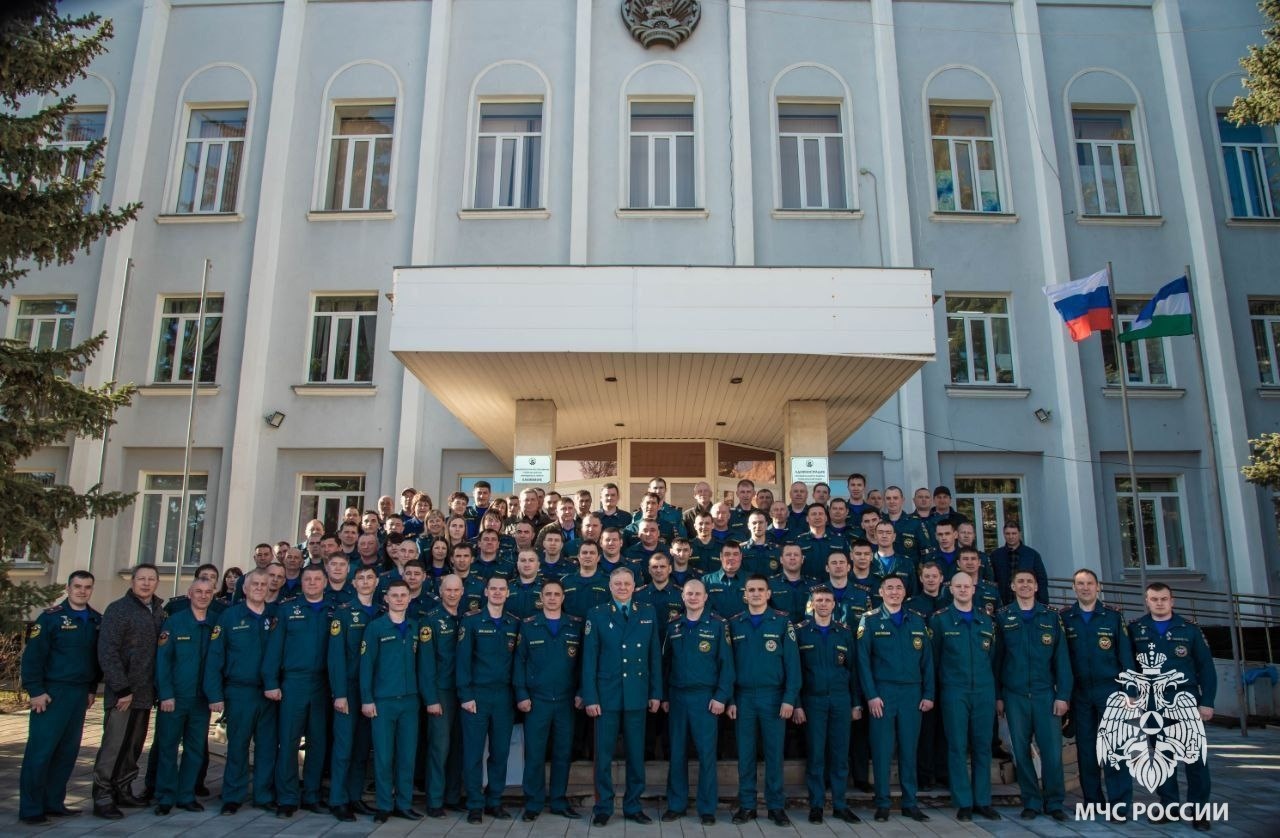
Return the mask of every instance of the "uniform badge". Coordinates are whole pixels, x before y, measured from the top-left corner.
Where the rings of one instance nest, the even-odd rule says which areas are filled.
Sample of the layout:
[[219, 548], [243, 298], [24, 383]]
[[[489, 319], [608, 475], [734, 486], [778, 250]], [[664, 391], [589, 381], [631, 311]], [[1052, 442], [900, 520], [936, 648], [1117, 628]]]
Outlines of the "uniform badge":
[[778, 646], [777, 642], [771, 639], [766, 641], [764, 645], [766, 650], [770, 652], [773, 652], [777, 650]]
[[424, 625], [420, 628], [419, 637], [420, 642], [430, 642], [432, 635], [431, 630], [429, 626]]
[[158, 636], [157, 641], [157, 646], [164, 646], [168, 641], [171, 634], [167, 631], [161, 631]]
[[221, 634], [221, 625], [215, 625], [212, 630], [210, 637], [210, 640], [215, 640], [219, 638]]
[[984, 638], [982, 641], [982, 647], [983, 651], [987, 651], [990, 649], [991, 641], [989, 638]]
[[1104, 651], [1112, 649], [1112, 639], [1108, 636], [1100, 636], [1098, 639], [1098, 647]]
[[360, 646], [360, 654], [363, 655], [367, 652], [367, 645], [366, 641], [362, 640]]
[[994, 616], [995, 608], [993, 603], [989, 602], [985, 604], [985, 610], [988, 616]]
[[903, 536], [903, 544], [906, 549], [910, 549], [914, 548], [915, 544], [915, 540], [913, 536]]
[[39, 637], [42, 628], [38, 622], [34, 622], [28, 627], [27, 638], [29, 641]]
[[711, 651], [711, 644], [708, 640], [704, 640], [699, 643], [698, 647], [699, 651], [703, 653], [707, 653]]
[[777, 570], [779, 567], [779, 562], [775, 560], [769, 560], [769, 566], [771, 570]]
[[838, 652], [836, 660], [838, 665], [842, 665], [845, 663], [846, 657], [844, 652]]
[[914, 649], [918, 651], [923, 649], [923, 638], [917, 635], [912, 637], [912, 645]]
[[330, 635], [335, 636], [339, 635], [341, 631], [341, 624], [339, 620], [335, 619], [331, 621], [330, 630]]
[[1041, 638], [1042, 644], [1047, 646], [1052, 645], [1053, 641], [1053, 637], [1051, 633], [1045, 632]]
[[462, 641], [465, 635], [465, 626], [459, 625], [457, 633], [457, 641], [460, 642]]
[[566, 648], [566, 653], [571, 659], [577, 655], [578, 649], [576, 645], [568, 645]]
[[508, 652], [514, 650], [516, 643], [515, 639], [510, 639], [507, 643]]
[[860, 623], [857, 630], [856, 636], [859, 640], [862, 638], [865, 632], [865, 628], [864, 624]]
[[352, 621], [353, 625], [359, 623], [360, 619], [359, 613], [353, 613], [352, 617]]
[[787, 633], [789, 638], [794, 641], [796, 640], [796, 636], [794, 626], [788, 623], [787, 629]]
[[1178, 657], [1186, 657], [1188, 654], [1188, 647], [1184, 645], [1177, 645], [1174, 650], [1174, 654]]
[[589, 620], [585, 622], [584, 631], [584, 636], [591, 634], [592, 624]]

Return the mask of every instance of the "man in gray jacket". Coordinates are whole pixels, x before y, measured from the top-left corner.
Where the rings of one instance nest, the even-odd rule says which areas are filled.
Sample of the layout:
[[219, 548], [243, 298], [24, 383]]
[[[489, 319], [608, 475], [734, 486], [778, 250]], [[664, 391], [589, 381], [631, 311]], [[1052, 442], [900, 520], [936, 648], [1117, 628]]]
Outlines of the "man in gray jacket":
[[155, 565], [144, 563], [133, 568], [130, 589], [124, 596], [109, 605], [103, 615], [99, 634], [98, 657], [105, 681], [103, 734], [93, 773], [93, 802], [95, 816], [113, 820], [124, 817], [118, 806], [145, 807], [146, 801], [133, 795], [131, 787], [139, 772], [138, 762], [148, 729], [151, 708], [155, 702], [155, 667], [157, 639], [166, 615], [161, 607], [162, 601], [155, 593], [159, 579]]

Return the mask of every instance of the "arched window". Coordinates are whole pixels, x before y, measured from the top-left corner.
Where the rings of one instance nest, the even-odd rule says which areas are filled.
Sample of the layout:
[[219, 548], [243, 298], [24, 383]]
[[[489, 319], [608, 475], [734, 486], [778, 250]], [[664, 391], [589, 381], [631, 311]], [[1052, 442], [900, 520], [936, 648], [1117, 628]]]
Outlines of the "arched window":
[[774, 80], [771, 97], [776, 127], [774, 150], [775, 162], [775, 206], [782, 210], [847, 210], [855, 207], [853, 173], [856, 169], [851, 130], [851, 116], [848, 87], [833, 69], [814, 64], [803, 64], [787, 68]]
[[934, 72], [925, 84], [926, 119], [930, 139], [934, 210], [939, 213], [1008, 213], [1012, 211], [1008, 182], [1008, 167], [1003, 146], [1001, 109], [998, 95], [988, 76], [970, 67], [950, 66]]
[[668, 60], [643, 65], [632, 72], [624, 82], [622, 94], [623, 150], [622, 207], [635, 210], [675, 210], [694, 209], [703, 206], [703, 168], [701, 125], [701, 88], [695, 77], [683, 66]]
[[322, 144], [314, 205], [321, 212], [388, 212], [394, 209], [395, 177], [395, 148], [399, 125], [397, 109], [402, 97], [400, 80], [391, 68], [380, 62], [368, 60], [353, 62], [338, 70], [326, 84], [322, 98], [327, 117], [322, 122]]
[[520, 61], [502, 61], [483, 70], [472, 85], [470, 122], [474, 139], [468, 161], [463, 204], [477, 210], [539, 209], [547, 206], [547, 127], [549, 123], [550, 85], [544, 73], [533, 65]]
[[1097, 68], [1080, 71], [1067, 85], [1064, 94], [1072, 133], [1079, 212], [1082, 217], [1139, 216], [1156, 214], [1153, 184], [1150, 170], [1143, 111], [1136, 90], [1128, 80], [1113, 71]]
[[231, 215], [239, 212], [251, 118], [256, 97], [255, 84], [245, 69], [229, 63], [207, 65], [189, 77], [181, 88], [174, 147], [174, 162], [166, 191], [165, 212], [178, 215]]

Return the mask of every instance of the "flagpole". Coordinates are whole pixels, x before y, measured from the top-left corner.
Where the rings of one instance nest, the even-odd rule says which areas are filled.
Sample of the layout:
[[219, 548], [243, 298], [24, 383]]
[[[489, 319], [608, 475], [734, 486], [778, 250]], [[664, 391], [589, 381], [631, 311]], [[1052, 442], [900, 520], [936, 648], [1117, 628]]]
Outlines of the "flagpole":
[[1111, 311], [1113, 321], [1111, 332], [1120, 385], [1129, 477], [1132, 496], [1134, 526], [1138, 550], [1138, 560], [1139, 582], [1142, 592], [1140, 596], [1144, 597], [1147, 583], [1145, 567], [1146, 553], [1145, 535], [1142, 523], [1142, 513], [1136, 472], [1127, 381], [1127, 365], [1123, 345], [1119, 342], [1120, 328], [1116, 293], [1112, 268], [1112, 262], [1107, 261], [1107, 274]]
[[1227, 591], [1232, 655], [1235, 672], [1235, 692], [1240, 710], [1241, 736], [1248, 736], [1247, 708], [1243, 677], [1243, 658], [1232, 568], [1225, 533], [1216, 439], [1210, 408], [1203, 349], [1201, 342], [1198, 309], [1192, 286], [1191, 266], [1184, 266], [1192, 312], [1192, 336], [1194, 340], [1202, 387], [1202, 407], [1208, 440], [1207, 450], [1209, 489], [1213, 501], [1212, 506], [1216, 519], [1212, 528], [1218, 533], [1218, 548], [1222, 557], [1224, 576]]
[[[203, 344], [208, 279], [212, 269], [211, 260], [206, 258], [204, 261], [197, 320], [191, 386], [189, 396], [189, 409], [186, 432], [184, 455], [182, 491], [180, 505], [179, 523], [180, 529], [174, 575], [173, 594], [176, 598], [178, 593], [188, 532], [188, 514], [190, 499], [190, 479], [196, 402], [200, 378]], [[177, 360], [180, 371], [181, 359], [181, 352], [180, 347]]]

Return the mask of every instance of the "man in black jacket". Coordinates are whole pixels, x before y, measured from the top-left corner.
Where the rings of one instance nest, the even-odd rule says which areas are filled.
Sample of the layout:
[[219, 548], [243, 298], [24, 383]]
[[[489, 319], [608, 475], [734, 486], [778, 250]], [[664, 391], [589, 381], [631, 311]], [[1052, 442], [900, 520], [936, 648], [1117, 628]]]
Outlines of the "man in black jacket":
[[103, 735], [94, 768], [93, 783], [94, 815], [113, 820], [124, 817], [118, 806], [144, 807], [147, 801], [133, 796], [131, 786], [139, 771], [138, 762], [147, 732], [151, 708], [155, 702], [155, 666], [157, 639], [165, 617], [161, 599], [154, 595], [159, 581], [156, 565], [144, 563], [133, 568], [130, 590], [118, 600], [110, 604], [104, 613], [99, 634], [98, 656], [105, 682]]
[[1032, 572], [1037, 582], [1036, 600], [1042, 604], [1047, 605], [1049, 601], [1048, 592], [1048, 580], [1045, 566], [1038, 552], [1022, 543], [1022, 532], [1019, 524], [1012, 520], [1006, 520], [1003, 529], [1005, 544], [991, 553], [991, 562], [1002, 603], [1006, 605], [1015, 600], [1011, 585], [1016, 572], [1024, 570]]

